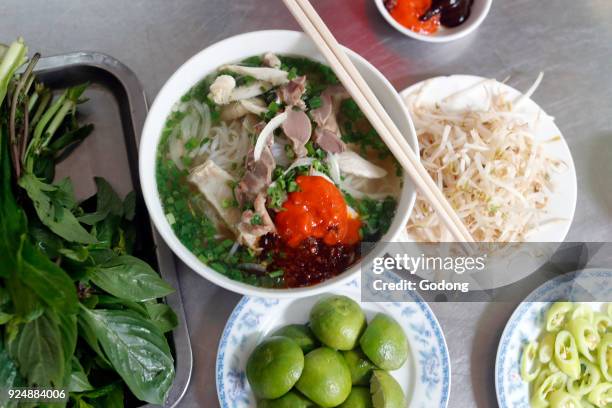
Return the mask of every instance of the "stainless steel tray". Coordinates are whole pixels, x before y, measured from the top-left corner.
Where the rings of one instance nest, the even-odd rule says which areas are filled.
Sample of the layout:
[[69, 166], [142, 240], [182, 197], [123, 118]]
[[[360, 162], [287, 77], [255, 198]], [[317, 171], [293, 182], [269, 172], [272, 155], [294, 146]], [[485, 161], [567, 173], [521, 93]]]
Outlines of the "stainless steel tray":
[[148, 261], [156, 265], [161, 275], [177, 291], [164, 300], [177, 312], [179, 325], [173, 333], [171, 340], [175, 355], [176, 377], [164, 407], [176, 407], [184, 395], [189, 384], [193, 365], [192, 351], [186, 322], [181, 294], [173, 256], [150, 222], [141, 194], [138, 172], [138, 145], [147, 110], [146, 98], [141, 85], [134, 73], [120, 62], [110, 56], [93, 52], [79, 52], [42, 58], [37, 65], [36, 71], [40, 80], [53, 89], [60, 89], [84, 82], [92, 84], [84, 95], [90, 100], [79, 108], [83, 123], [93, 123], [95, 127], [94, 133], [87, 139], [64, 161], [57, 166], [56, 177], [70, 176], [74, 183], [77, 197], [83, 199], [95, 193], [94, 175], [106, 178], [122, 196], [133, 190], [137, 192], [137, 221], [142, 241], [142, 248], [148, 249]]

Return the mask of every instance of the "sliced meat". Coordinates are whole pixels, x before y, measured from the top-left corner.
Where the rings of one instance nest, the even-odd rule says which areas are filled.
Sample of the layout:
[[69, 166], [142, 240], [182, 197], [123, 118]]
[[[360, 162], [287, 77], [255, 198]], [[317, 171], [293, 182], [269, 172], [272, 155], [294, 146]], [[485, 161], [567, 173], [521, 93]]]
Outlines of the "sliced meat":
[[236, 81], [232, 76], [228, 75], [219, 75], [210, 86], [210, 92], [209, 97], [217, 104], [221, 105], [225, 105], [231, 102], [232, 93], [236, 87]]
[[246, 160], [246, 170], [245, 174], [235, 190], [236, 197], [241, 205], [252, 202], [259, 193], [265, 192], [265, 190], [271, 182], [272, 178], [272, 173], [275, 167], [275, 161], [269, 146], [265, 146], [259, 159], [255, 162], [252, 149], [249, 153]]
[[301, 99], [305, 91], [306, 87], [306, 76], [300, 76], [290, 81], [285, 85], [279, 88], [277, 92], [278, 97], [285, 105], [290, 106], [296, 106], [303, 110], [307, 109], [306, 108], [305, 102]]
[[291, 142], [294, 151], [298, 157], [304, 157], [307, 153], [305, 146], [311, 136], [312, 130], [312, 125], [309, 118], [305, 112], [289, 109], [288, 112], [287, 119], [283, 122], [282, 127], [284, 133]]
[[264, 61], [262, 61], [265, 66], [273, 68], [280, 69], [282, 64], [280, 59], [274, 54], [270, 52], [269, 52], [264, 55], [263, 60]]
[[253, 98], [249, 99], [241, 100], [240, 103], [246, 110], [258, 116], [265, 114], [268, 110], [265, 103], [262, 99], [258, 98]]
[[272, 88], [272, 85], [266, 82], [260, 81], [256, 81], [251, 84], [235, 88], [232, 92], [230, 97], [230, 101], [236, 101], [253, 98], [263, 94]]
[[188, 181], [194, 184], [207, 200], [215, 209], [228, 228], [237, 234], [236, 224], [240, 221], [241, 217], [240, 210], [234, 207], [227, 207], [223, 202], [230, 202], [234, 200], [233, 190], [230, 186], [235, 180], [227, 172], [217, 165], [211, 159], [193, 169], [188, 177]]
[[331, 96], [326, 94], [321, 94], [320, 98], [321, 100], [321, 105], [319, 108], [315, 109], [310, 112], [311, 117], [316, 124], [320, 127], [322, 127], [326, 124], [333, 112], [333, 105]]
[[276, 231], [275, 226], [265, 206], [266, 199], [264, 194], [258, 194], [254, 202], [254, 210], [247, 210], [242, 213], [241, 220], [237, 227], [238, 231], [239, 231], [238, 242], [251, 248], [256, 250], [260, 250], [258, 243], [260, 238], [265, 235]]
[[342, 85], [334, 85], [327, 88], [320, 94], [321, 101], [321, 105], [319, 108], [315, 109], [310, 112], [312, 120], [319, 126], [324, 126], [331, 119], [332, 115], [337, 115], [343, 100], [350, 98], [350, 96]]
[[210, 86], [209, 96], [217, 105], [226, 105], [232, 102], [253, 98], [263, 94], [273, 87], [270, 83], [262, 81], [255, 81], [248, 85], [237, 87], [235, 79], [229, 75], [219, 75]]
[[322, 105], [311, 112], [311, 116], [317, 125], [314, 134], [314, 140], [320, 147], [329, 153], [338, 153], [346, 151], [346, 145], [342, 142], [339, 127], [337, 121], [337, 116], [342, 100], [349, 96], [344, 87], [338, 85], [329, 87], [321, 94], [321, 99]]
[[387, 174], [386, 170], [370, 162], [362, 157], [358, 153], [348, 150], [336, 155], [339, 167], [342, 172], [370, 179], [376, 179], [385, 177]]
[[247, 115], [250, 112], [246, 108], [241, 102], [232, 102], [226, 105], [223, 105], [220, 111], [220, 119], [224, 121], [229, 121], [237, 119]]
[[220, 68], [220, 71], [230, 71], [241, 75], [250, 76], [258, 80], [272, 84], [273, 86], [277, 86], [285, 84], [289, 82], [288, 76], [288, 72], [280, 69], [267, 67], [250, 67], [238, 65], [225, 65]]
[[317, 127], [314, 132], [314, 141], [324, 150], [331, 154], [340, 153], [346, 151], [346, 147], [345, 143], [341, 140], [339, 134], [330, 130], [325, 128], [321, 128]]

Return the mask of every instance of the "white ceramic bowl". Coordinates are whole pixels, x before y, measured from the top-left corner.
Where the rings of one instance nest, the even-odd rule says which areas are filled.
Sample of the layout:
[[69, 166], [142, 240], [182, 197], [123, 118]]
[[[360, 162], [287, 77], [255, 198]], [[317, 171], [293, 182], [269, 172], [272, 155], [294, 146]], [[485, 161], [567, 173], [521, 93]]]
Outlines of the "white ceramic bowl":
[[[146, 204], [153, 222], [163, 238], [172, 250], [182, 261], [199, 274], [214, 283], [229, 290], [246, 295], [278, 298], [312, 296], [347, 282], [361, 270], [358, 262], [339, 276], [311, 287], [288, 289], [269, 289], [256, 287], [233, 280], [217, 272], [200, 261], [181, 243], [174, 233], [165, 216], [158, 192], [155, 174], [156, 153], [162, 130], [168, 116], [179, 99], [194, 85], [221, 65], [270, 51], [279, 54], [298, 55], [325, 62], [310, 39], [302, 33], [292, 31], [273, 30], [247, 33], [223, 40], [198, 53], [181, 66], [164, 85], [152, 105], [145, 123], [140, 143], [139, 162], [140, 179]], [[418, 151], [416, 134], [408, 113], [399, 95], [383, 75], [364, 59], [354, 52], [347, 50], [350, 57], [415, 151]], [[381, 241], [392, 241], [404, 227], [412, 209], [416, 196], [414, 187], [409, 180], [405, 179], [398, 205], [397, 213], [390, 228]], [[382, 245], [376, 247], [374, 251], [381, 249]]]
[[384, 0], [374, 0], [379, 11], [388, 23], [403, 34], [418, 40], [437, 43], [448, 42], [462, 38], [473, 32], [484, 20], [488, 14], [492, 4], [492, 0], [474, 0], [469, 18], [462, 24], [456, 27], [450, 28], [441, 27], [437, 32], [431, 35], [419, 34], [402, 25], [391, 16], [384, 4]]

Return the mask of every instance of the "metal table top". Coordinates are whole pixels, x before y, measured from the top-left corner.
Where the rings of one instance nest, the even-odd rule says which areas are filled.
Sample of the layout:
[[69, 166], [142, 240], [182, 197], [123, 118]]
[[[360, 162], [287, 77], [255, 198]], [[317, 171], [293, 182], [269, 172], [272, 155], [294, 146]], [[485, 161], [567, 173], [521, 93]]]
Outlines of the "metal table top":
[[[341, 42], [364, 56], [383, 72], [398, 89], [432, 76], [452, 74], [474, 74], [502, 79], [511, 76], [510, 84], [524, 90], [541, 70], [545, 72], [545, 80], [534, 98], [557, 122], [568, 142], [575, 161], [578, 177], [578, 206], [568, 241], [612, 241], [612, 190], [609, 179], [612, 169], [612, 118], [609, 106], [612, 101], [612, 77], [609, 70], [612, 57], [612, 0], [495, 0], [490, 14], [478, 31], [464, 39], [449, 44], [431, 44], [409, 39], [388, 26], [376, 10], [372, 0], [313, 0], [314, 4]], [[151, 100], [165, 81], [186, 59], [207, 46], [226, 37], [247, 31], [273, 28], [298, 29], [280, 0], [24, 0], [3, 0], [0, 4], [0, 40], [7, 42], [21, 34], [32, 49], [49, 55], [80, 50], [94, 50], [112, 55], [132, 68], [141, 80]], [[472, 303], [459, 306], [452, 304], [431, 304], [443, 327], [452, 358], [452, 386], [450, 408], [496, 407], [493, 373], [495, 355], [501, 331], [517, 303]], [[194, 353], [195, 363], [191, 387], [181, 405], [185, 407], [213, 407], [218, 406], [214, 381], [214, 365], [218, 341], [226, 319], [240, 296], [215, 287], [181, 264], [180, 277]]]

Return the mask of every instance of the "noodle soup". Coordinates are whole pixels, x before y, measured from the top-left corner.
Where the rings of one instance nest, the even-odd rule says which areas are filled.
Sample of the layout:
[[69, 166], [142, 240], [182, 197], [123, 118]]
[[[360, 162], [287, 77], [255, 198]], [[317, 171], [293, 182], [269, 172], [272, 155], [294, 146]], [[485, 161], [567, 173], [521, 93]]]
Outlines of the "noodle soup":
[[329, 67], [304, 57], [280, 56], [269, 53], [221, 67], [192, 88], [177, 104], [167, 120], [158, 148], [156, 170], [158, 189], [166, 217], [177, 237], [199, 260], [229, 278], [260, 287], [285, 288], [309, 286], [339, 275], [360, 259], [361, 242], [374, 242], [387, 232], [394, 216], [402, 185], [400, 167]]

